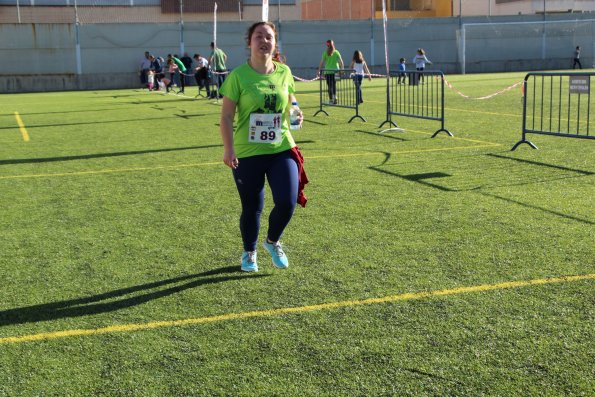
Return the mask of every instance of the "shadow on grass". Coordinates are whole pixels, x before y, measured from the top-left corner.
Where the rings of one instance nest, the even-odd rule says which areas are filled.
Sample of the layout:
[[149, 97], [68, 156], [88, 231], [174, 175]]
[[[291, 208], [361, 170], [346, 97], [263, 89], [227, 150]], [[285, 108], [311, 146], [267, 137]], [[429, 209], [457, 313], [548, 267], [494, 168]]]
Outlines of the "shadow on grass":
[[319, 122], [309, 119], [304, 119], [303, 122], [306, 123], [310, 123], [318, 125], [328, 125], [328, 123]]
[[107, 153], [101, 153], [81, 155], [66, 156], [58, 157], [42, 158], [20, 159], [16, 159], [0, 160], [0, 165], [34, 163], [56, 162], [63, 161], [82, 160], [87, 159], [136, 155], [141, 154], [156, 153], [187, 150], [202, 149], [214, 148], [223, 146], [221, 143], [216, 145], [212, 145], [196, 146], [176, 148], [153, 149], [134, 151]]
[[593, 221], [586, 219], [581, 218], [555, 211], [542, 207], [529, 203], [524, 203], [519, 201], [504, 197], [495, 194], [484, 192], [477, 192], [487, 197], [494, 198], [534, 210], [538, 210], [549, 214], [561, 217], [567, 219], [591, 225], [595, 224]]
[[355, 132], [364, 133], [370, 135], [379, 137], [384, 138], [397, 140], [402, 141], [408, 141], [408, 139], [403, 138], [391, 135], [388, 135], [384, 133], [374, 132], [367, 131], [363, 130], [355, 130]]
[[387, 152], [382, 152], [385, 157], [382, 163], [376, 166], [371, 166], [367, 168], [385, 174], [397, 177], [414, 182], [443, 191], [450, 192], [458, 191], [440, 185], [429, 182], [423, 179], [427, 179], [439, 177], [449, 177], [449, 174], [441, 173], [428, 173], [422, 174], [404, 175], [400, 174], [380, 168], [390, 160], [391, 154]]
[[[384, 174], [393, 176], [439, 190], [445, 192], [475, 192], [486, 197], [494, 198], [534, 210], [538, 210], [548, 214], [590, 225], [595, 224], [593, 221], [555, 211], [530, 203], [525, 203], [491, 193], [481, 191], [483, 187], [476, 187], [465, 189], [453, 189], [430, 182], [426, 179], [444, 178], [452, 175], [440, 172], [432, 172], [426, 173], [405, 175], [390, 171], [380, 168], [390, 160], [391, 154], [387, 152], [383, 152], [385, 159], [380, 165], [367, 167], [370, 169]], [[541, 166], [553, 168], [561, 170], [575, 172], [584, 175], [592, 175], [592, 172], [553, 165], [527, 160], [512, 158], [495, 154], [486, 154], [489, 156], [516, 161]], [[515, 184], [514, 186], [521, 186], [526, 184]]]
[[[258, 277], [264, 277], [268, 275], [247, 275], [239, 270], [239, 266], [229, 266], [201, 273], [173, 278], [116, 290], [92, 296], [81, 298], [24, 307], [0, 311], [0, 326], [53, 320], [65, 318], [70, 318], [111, 312], [135, 306], [172, 295], [189, 289], [211, 284], [237, 280], [246, 280]], [[170, 285], [174, 286], [149, 292], [151, 290]], [[140, 293], [130, 297], [124, 297], [134, 293]], [[106, 300], [110, 302], [99, 303]]]
[[583, 170], [570, 168], [562, 166], [538, 162], [531, 160], [522, 159], [491, 153], [486, 153], [487, 156], [519, 162], [526, 164], [528, 164], [560, 170], [574, 172], [584, 175], [591, 175], [595, 174], [594, 172], [587, 171]]

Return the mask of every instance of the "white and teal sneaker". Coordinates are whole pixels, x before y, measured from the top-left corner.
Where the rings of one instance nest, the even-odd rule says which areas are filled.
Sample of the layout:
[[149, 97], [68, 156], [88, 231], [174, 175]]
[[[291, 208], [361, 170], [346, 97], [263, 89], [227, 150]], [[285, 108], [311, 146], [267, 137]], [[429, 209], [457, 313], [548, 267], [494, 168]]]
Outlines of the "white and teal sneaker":
[[245, 272], [258, 272], [257, 257], [257, 252], [255, 251], [244, 251], [242, 255], [241, 270]]
[[279, 242], [273, 243], [269, 243], [266, 239], [262, 246], [270, 253], [272, 257], [272, 261], [275, 267], [279, 269], [286, 269], [288, 266], [288, 260]]

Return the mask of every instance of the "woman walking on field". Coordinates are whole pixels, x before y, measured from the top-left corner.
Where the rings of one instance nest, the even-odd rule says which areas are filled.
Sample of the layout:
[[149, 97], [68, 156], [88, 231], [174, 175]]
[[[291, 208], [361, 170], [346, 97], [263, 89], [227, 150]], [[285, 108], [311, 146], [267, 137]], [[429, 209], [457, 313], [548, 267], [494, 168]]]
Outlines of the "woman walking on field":
[[[288, 268], [288, 260], [281, 246], [280, 239], [293, 214], [297, 202], [305, 206], [305, 199], [299, 190], [307, 180], [303, 171], [303, 160], [289, 129], [289, 110], [295, 99], [295, 84], [290, 67], [272, 60], [277, 46], [275, 25], [269, 22], [257, 22], [248, 29], [247, 42], [251, 54], [248, 61], [231, 72], [221, 87], [223, 98], [220, 127], [224, 148], [223, 162], [231, 168], [242, 205], [240, 225], [244, 251], [241, 260], [241, 271], [258, 272], [257, 255], [257, 243], [260, 226], [260, 218], [264, 205], [265, 177], [272, 191], [274, 206], [269, 216], [269, 226], [263, 246], [272, 256], [273, 265], [280, 269]], [[299, 121], [301, 127], [303, 116], [300, 110]], [[233, 124], [236, 113], [237, 117], [235, 132]]]

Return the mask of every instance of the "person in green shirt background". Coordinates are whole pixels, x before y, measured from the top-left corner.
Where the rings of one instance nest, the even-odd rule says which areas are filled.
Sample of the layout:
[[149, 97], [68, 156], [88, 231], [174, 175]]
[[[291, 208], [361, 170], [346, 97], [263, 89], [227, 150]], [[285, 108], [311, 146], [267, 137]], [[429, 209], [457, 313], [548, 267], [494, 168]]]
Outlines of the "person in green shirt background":
[[[274, 205], [270, 213], [267, 237], [262, 246], [272, 255], [273, 265], [280, 270], [288, 267], [288, 261], [279, 241], [295, 210], [302, 183], [303, 160], [289, 129], [289, 112], [292, 102], [296, 102], [294, 78], [289, 67], [272, 59], [277, 47], [277, 42], [275, 25], [269, 22], [257, 22], [249, 28], [246, 38], [250, 53], [250, 58], [231, 72], [221, 87], [223, 97], [220, 128], [224, 149], [223, 161], [232, 171], [242, 206], [240, 225], [244, 251], [241, 260], [241, 271], [258, 272], [256, 248], [260, 226], [260, 216], [264, 207], [265, 177], [271, 189]], [[300, 128], [304, 117], [300, 110], [298, 117]], [[234, 119], [237, 115], [235, 131]]]
[[[218, 93], [227, 75], [227, 68], [226, 66], [227, 56], [222, 50], [217, 47], [213, 41], [210, 45], [211, 49], [211, 53], [208, 60], [210, 67], [216, 78]], [[223, 98], [221, 94], [219, 94], [219, 98]]]
[[[185, 75], [187, 70], [185, 66], [179, 58], [175, 55], [168, 55], [168, 62], [167, 60], [168, 65], [176, 65], [178, 72], [178, 80], [180, 85], [180, 89], [177, 93], [184, 93], [185, 87]], [[174, 74], [171, 72], [171, 80], [174, 80]], [[172, 69], [170, 68], [170, 73]]]
[[321, 61], [318, 68], [318, 73], [320, 77], [321, 69], [326, 69], [324, 72], [324, 76], [327, 84], [329, 99], [330, 102], [335, 104], [337, 103], [336, 90], [336, 72], [332, 72], [335, 70], [344, 69], [344, 64], [340, 52], [335, 47], [333, 40], [330, 39], [326, 41], [327, 50], [323, 53]]

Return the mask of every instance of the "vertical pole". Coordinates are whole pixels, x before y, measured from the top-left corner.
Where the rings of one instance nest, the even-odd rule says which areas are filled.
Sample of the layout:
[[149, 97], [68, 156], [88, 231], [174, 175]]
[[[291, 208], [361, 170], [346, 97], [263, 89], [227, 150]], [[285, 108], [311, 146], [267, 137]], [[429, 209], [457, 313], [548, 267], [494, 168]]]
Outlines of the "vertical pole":
[[320, 111], [322, 111], [323, 97], [322, 91], [323, 89], [322, 77], [323, 75], [323, 70], [321, 70], [321, 73], [319, 77], [319, 101]]
[[19, 0], [17, 0], [16, 4], [17, 12], [17, 17], [19, 25], [21, 23], [21, 19], [20, 8]]
[[559, 91], [558, 95], [559, 99], [558, 104], [558, 131], [561, 131], [561, 124], [562, 98], [562, 88], [563, 76], [559, 76]]
[[527, 106], [527, 94], [528, 96], [527, 87], [527, 81], [529, 76], [527, 75], [524, 80], [522, 84], [523, 84], [523, 90], [524, 94], [522, 100], [523, 98], [522, 125], [522, 141], [526, 141], [526, 128]]
[[461, 27], [462, 23], [462, 0], [459, 0], [459, 27]]
[[82, 73], [82, 67], [81, 56], [80, 43], [79, 30], [80, 22], [78, 17], [78, 13], [77, 0], [74, 1], [75, 15], [75, 35], [76, 45], [75, 49], [76, 61], [77, 75], [81, 75]]
[[217, 46], [217, 4], [215, 1], [214, 5], [213, 20], [213, 40], [214, 48], [218, 47]]
[[546, 0], [543, 0], [543, 21], [542, 42], [542, 59], [545, 60], [546, 58]]
[[594, 68], [595, 70], [595, 24], [591, 24], [591, 34], [592, 50], [591, 55], [592, 53], [592, 68]]
[[277, 1], [278, 5], [278, 20], [277, 24], [278, 36], [278, 47], [279, 53], [282, 53], [282, 43], [281, 24], [281, 13], [280, 0]]
[[[184, 31], [183, 10], [183, 0], [179, 0], [180, 14], [180, 23], [179, 21], [180, 27], [180, 56], [184, 56], [183, 55], [185, 51], [184, 38]], [[185, 76], [181, 76], [182, 79]]]
[[371, 0], [371, 7], [370, 28], [371, 32], [370, 43], [370, 54], [372, 62], [372, 66], [375, 65], [375, 61], [374, 40], [374, 19], [375, 13], [374, 2], [375, 1]]
[[386, 0], [382, 0], [383, 22], [384, 46], [384, 51], [386, 79], [386, 87], [387, 109], [387, 115], [390, 114], [391, 105], [390, 96], [390, 70], [388, 54], [388, 48], [387, 25], [387, 19], [386, 4]]
[[[590, 134], [590, 119], [588, 116], [590, 113], [591, 95], [591, 91], [590, 89], [587, 95], [587, 110], [586, 115], [587, 113], [586, 124], [586, 135], [589, 136]], [[587, 77], [589, 78], [589, 84], [591, 84], [591, 77]]]
[[445, 130], [445, 118], [444, 114], [445, 110], [445, 102], [444, 93], [445, 95], [444, 88], [444, 75], [441, 71], [440, 74], [441, 94], [441, 129]]
[[262, 0], [262, 15], [261, 20], [267, 22], [269, 21], [269, 4], [268, 0]]
[[461, 66], [460, 66], [462, 75], [463, 74], [465, 74], [465, 45], [464, 28], [462, 22], [462, 0], [459, 0], [459, 39], [461, 42], [461, 51], [460, 58]]
[[464, 75], [466, 72], [466, 30], [465, 25], [462, 25], [460, 32], [461, 48], [461, 73]]

